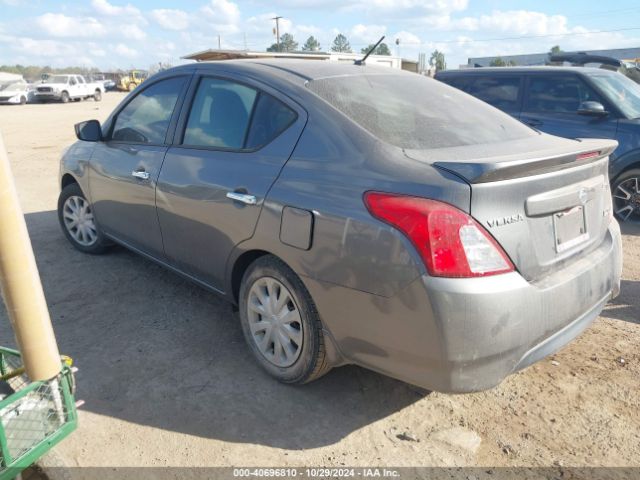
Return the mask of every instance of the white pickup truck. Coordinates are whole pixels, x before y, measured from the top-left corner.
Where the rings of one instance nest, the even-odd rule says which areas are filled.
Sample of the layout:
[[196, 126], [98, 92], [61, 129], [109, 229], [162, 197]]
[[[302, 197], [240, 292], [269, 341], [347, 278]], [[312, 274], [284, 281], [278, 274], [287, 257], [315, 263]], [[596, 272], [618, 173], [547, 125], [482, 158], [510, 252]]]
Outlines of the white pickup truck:
[[88, 98], [92, 98], [96, 101], [100, 101], [104, 90], [104, 84], [95, 82], [93, 83], [88, 83], [82, 75], [72, 74], [54, 74], [49, 76], [40, 84], [35, 88], [34, 97], [34, 101], [41, 102], [56, 100], [66, 103], [71, 100], [78, 101]]

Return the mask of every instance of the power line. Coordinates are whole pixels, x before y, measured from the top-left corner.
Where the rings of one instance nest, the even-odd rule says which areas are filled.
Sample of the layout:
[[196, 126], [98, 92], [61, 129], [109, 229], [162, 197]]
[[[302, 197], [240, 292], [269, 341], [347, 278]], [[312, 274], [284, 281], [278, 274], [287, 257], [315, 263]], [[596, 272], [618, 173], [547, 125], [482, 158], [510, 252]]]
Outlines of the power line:
[[624, 31], [640, 30], [640, 27], [631, 27], [626, 28], [607, 30], [563, 33], [536, 35], [517, 36], [509, 37], [490, 38], [476, 39], [466, 39], [468, 38], [452, 40], [433, 40], [429, 42], [403, 42], [404, 45], [425, 45], [435, 43], [471, 43], [484, 42], [508, 40], [531, 39], [538, 38], [561, 37], [596, 34], [609, 33]]
[[[443, 44], [466, 43], [473, 43], [499, 41], [510, 40], [536, 39], [540, 38], [567, 37], [585, 35], [611, 33], [625, 31], [631, 31], [640, 30], [640, 27], [628, 27], [626, 28], [603, 30], [599, 30], [579, 32], [557, 33], [553, 34], [533, 35], [487, 38], [478, 39], [464, 38], [462, 39], [434, 40], [427, 42], [402, 42], [403, 45], [422, 46], [437, 43]], [[265, 45], [261, 42], [250, 42], [245, 43], [249, 46], [260, 46]], [[351, 43], [351, 46], [355, 47], [368, 46], [368, 43], [363, 43], [359, 44], [355, 43]]]

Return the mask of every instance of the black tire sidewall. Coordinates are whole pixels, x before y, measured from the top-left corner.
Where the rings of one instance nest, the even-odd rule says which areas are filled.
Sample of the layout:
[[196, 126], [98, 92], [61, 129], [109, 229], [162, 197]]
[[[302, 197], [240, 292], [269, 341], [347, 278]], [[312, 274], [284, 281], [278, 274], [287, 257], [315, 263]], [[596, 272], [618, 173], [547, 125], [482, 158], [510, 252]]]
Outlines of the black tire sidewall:
[[[245, 339], [251, 352], [261, 366], [272, 376], [284, 383], [304, 383], [313, 372], [319, 359], [321, 327], [317, 312], [309, 294], [299, 278], [286, 264], [275, 257], [268, 255], [257, 260], [248, 268], [242, 280], [239, 296], [239, 305], [240, 321]], [[270, 277], [279, 281], [290, 291], [301, 316], [303, 336], [303, 345], [300, 355], [294, 364], [288, 367], [279, 367], [268, 361], [258, 349], [252, 337], [247, 312], [248, 297], [252, 285], [259, 279], [264, 277]]]
[[[616, 190], [619, 185], [624, 182], [630, 179], [635, 177], [640, 179], [640, 168], [633, 168], [623, 172], [613, 181], [611, 190], [612, 196], [615, 195]], [[615, 216], [618, 221], [625, 223], [618, 215], [614, 213]], [[616, 199], [612, 197], [613, 207], [615, 213], [615, 203]], [[637, 221], [638, 216], [636, 214], [636, 219], [631, 218], [626, 221]]]
[[94, 215], [94, 221], [97, 233], [97, 240], [93, 245], [89, 246], [82, 245], [76, 242], [74, 238], [69, 233], [64, 223], [63, 212], [64, 205], [67, 199], [72, 196], [79, 196], [88, 201], [82, 190], [78, 184], [74, 183], [63, 188], [59, 196], [57, 209], [58, 211], [58, 218], [60, 226], [67, 240], [77, 249], [82, 252], [92, 254], [99, 254], [104, 252], [110, 241], [108, 241], [101, 231]]

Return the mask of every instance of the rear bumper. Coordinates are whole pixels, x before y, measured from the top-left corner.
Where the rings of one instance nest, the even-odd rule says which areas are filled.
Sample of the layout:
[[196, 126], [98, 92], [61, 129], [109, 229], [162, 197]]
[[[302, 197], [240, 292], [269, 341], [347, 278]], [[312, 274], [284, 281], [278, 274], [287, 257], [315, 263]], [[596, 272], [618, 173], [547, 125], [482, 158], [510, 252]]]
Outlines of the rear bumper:
[[559, 349], [580, 334], [598, 315], [608, 300], [619, 293], [622, 265], [621, 240], [618, 224], [613, 221], [606, 238], [597, 250], [537, 283], [529, 283], [517, 273], [470, 279], [447, 279], [422, 276], [395, 297], [385, 298], [305, 279], [325, 324], [345, 359], [399, 379], [433, 390], [462, 393], [487, 389], [497, 385], [508, 375], [535, 362]]

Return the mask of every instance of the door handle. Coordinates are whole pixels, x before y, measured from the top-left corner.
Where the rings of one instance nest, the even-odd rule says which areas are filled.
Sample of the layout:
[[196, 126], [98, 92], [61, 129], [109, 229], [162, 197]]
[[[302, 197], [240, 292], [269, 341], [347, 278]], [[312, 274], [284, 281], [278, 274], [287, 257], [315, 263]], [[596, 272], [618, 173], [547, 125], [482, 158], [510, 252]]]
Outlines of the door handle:
[[143, 180], [148, 180], [150, 176], [150, 175], [148, 172], [144, 171], [134, 171], [130, 174], [134, 177]]
[[257, 201], [256, 197], [252, 195], [236, 192], [228, 192], [226, 195], [227, 198], [250, 205], [256, 205]]

